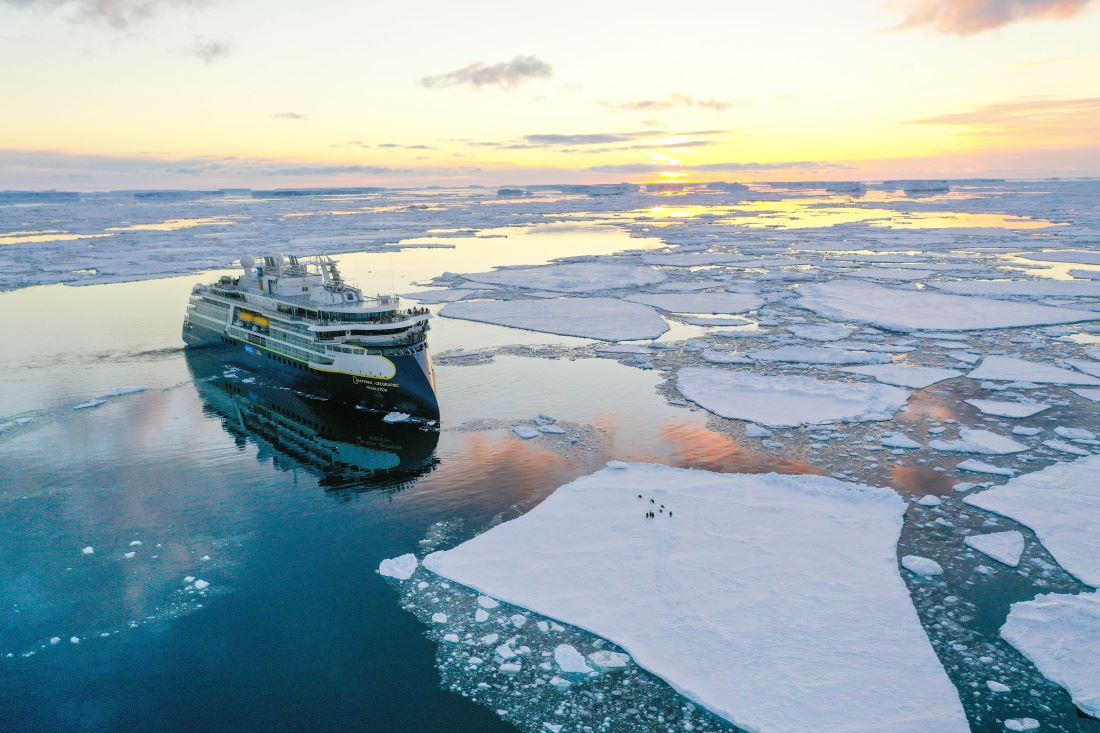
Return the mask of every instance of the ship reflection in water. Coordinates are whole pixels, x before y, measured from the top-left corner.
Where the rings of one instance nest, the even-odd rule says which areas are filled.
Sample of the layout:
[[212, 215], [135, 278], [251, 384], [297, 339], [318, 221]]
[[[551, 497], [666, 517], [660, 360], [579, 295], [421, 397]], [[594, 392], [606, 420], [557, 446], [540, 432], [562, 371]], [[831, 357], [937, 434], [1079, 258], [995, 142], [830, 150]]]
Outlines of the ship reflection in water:
[[259, 460], [270, 459], [274, 468], [285, 471], [304, 470], [314, 475], [326, 491], [345, 498], [364, 491], [399, 492], [432, 471], [438, 463], [435, 452], [439, 437], [438, 429], [414, 422], [386, 424], [379, 413], [365, 412], [348, 405], [307, 396], [283, 386], [262, 383], [262, 376], [228, 367], [225, 362], [204, 353], [187, 351], [185, 358], [206, 412], [220, 417], [223, 427], [241, 447], [251, 443], [257, 446]]

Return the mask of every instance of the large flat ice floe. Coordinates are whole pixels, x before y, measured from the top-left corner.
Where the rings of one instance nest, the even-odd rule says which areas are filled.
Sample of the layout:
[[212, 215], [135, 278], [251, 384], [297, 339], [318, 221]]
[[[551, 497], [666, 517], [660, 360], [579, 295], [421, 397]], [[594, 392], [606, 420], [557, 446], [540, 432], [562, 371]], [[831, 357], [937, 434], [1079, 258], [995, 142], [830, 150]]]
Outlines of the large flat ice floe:
[[985, 358], [977, 368], [968, 374], [971, 379], [1001, 381], [1025, 381], [1025, 382], [1089, 386], [1100, 385], [1100, 379], [1079, 372], [1050, 365], [1012, 357], [993, 355]]
[[714, 314], [735, 314], [748, 312], [759, 308], [763, 302], [758, 295], [743, 293], [728, 293], [724, 293], [654, 294], [640, 294], [628, 296], [627, 300], [652, 306], [668, 312], [681, 313]]
[[[681, 693], [748, 731], [944, 732], [969, 730], [958, 696], [927, 640], [897, 567], [896, 547], [906, 504], [892, 492], [815, 476], [721, 474], [648, 464], [620, 464], [561, 487], [535, 509], [450, 550], [427, 555], [423, 564], [431, 571], [496, 598], [593, 632], [623, 647], [637, 663], [668, 682]], [[651, 499], [675, 513], [647, 519]]]
[[489, 272], [463, 275], [467, 280], [501, 286], [569, 293], [585, 293], [636, 287], [664, 282], [668, 277], [663, 273], [647, 266], [594, 263], [574, 263], [543, 266], [504, 268]]
[[831, 320], [866, 323], [890, 330], [906, 332], [916, 330], [961, 331], [1072, 323], [1100, 319], [1100, 313], [1040, 305], [887, 287], [865, 282], [834, 280], [830, 282], [805, 284], [799, 287], [799, 305]]
[[1065, 570], [1090, 586], [1100, 586], [1100, 483], [1096, 478], [1100, 468], [1100, 456], [1088, 456], [1072, 462], [1059, 462], [1039, 471], [1018, 476], [1001, 486], [968, 496], [963, 500], [968, 504], [1006, 516], [1033, 529], [1039, 540]]
[[715, 368], [690, 367], [679, 370], [676, 386], [682, 394], [705, 409], [722, 417], [744, 420], [774, 427], [889, 419], [907, 403], [909, 391], [888, 385], [826, 381], [809, 377], [780, 375], [761, 375]]
[[946, 368], [914, 366], [899, 364], [881, 364], [846, 368], [843, 371], [869, 376], [882, 383], [918, 389], [922, 389], [936, 383], [961, 376], [963, 372]]
[[575, 336], [609, 341], [655, 339], [669, 329], [668, 324], [649, 306], [611, 298], [556, 298], [551, 299], [498, 301], [462, 301], [448, 304], [440, 311], [443, 316], [568, 336]]
[[1031, 601], [1012, 604], [1006, 623], [999, 630], [1002, 637], [1031, 660], [1043, 675], [1066, 689], [1077, 707], [1093, 717], [1100, 717], [1100, 665], [1097, 661], [1097, 654], [1100, 649], [1100, 591], [1080, 595], [1060, 594], [1042, 594]]

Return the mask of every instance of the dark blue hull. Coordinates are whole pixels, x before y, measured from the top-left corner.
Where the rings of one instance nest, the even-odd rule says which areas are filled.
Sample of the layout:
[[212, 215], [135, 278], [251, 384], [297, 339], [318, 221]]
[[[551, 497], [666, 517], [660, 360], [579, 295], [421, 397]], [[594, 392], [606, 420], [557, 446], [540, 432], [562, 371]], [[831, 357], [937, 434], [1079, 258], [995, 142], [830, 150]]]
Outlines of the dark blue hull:
[[439, 407], [435, 392], [434, 376], [427, 348], [413, 354], [387, 356], [397, 370], [392, 379], [378, 379], [316, 369], [301, 361], [289, 358], [269, 349], [240, 340], [191, 321], [184, 322], [182, 337], [188, 348], [201, 348], [216, 354], [227, 363], [269, 375], [292, 388], [319, 397], [376, 410], [395, 410], [430, 419], [439, 419]]

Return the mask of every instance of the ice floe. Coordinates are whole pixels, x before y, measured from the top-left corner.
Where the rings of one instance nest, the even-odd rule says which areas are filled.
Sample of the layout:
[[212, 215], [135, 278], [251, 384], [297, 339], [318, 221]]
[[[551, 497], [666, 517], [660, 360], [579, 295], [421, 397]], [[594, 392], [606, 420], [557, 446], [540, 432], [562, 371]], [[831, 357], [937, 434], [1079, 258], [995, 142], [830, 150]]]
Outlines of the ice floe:
[[907, 555], [901, 558], [901, 565], [907, 570], [917, 575], [924, 577], [931, 577], [938, 576], [943, 574], [943, 568], [939, 563], [932, 559], [920, 556], [911, 555]]
[[392, 577], [401, 580], [406, 580], [410, 578], [415, 571], [418, 565], [418, 560], [414, 554], [408, 553], [397, 557], [383, 560], [380, 563], [378, 569], [379, 574], [388, 577]]
[[844, 371], [872, 377], [882, 383], [911, 388], [921, 389], [936, 383], [957, 377], [962, 376], [963, 372], [946, 368], [913, 366], [901, 364], [880, 364], [845, 368]]
[[1065, 570], [1089, 585], [1100, 586], [1100, 483], [1095, 479], [1100, 468], [1100, 456], [1089, 456], [1070, 462], [1058, 462], [1039, 471], [1021, 475], [1000, 486], [965, 497], [964, 502], [1006, 516], [1031, 528], [1043, 545]]
[[721, 417], [744, 420], [774, 427], [889, 419], [906, 404], [910, 392], [888, 385], [827, 381], [803, 376], [763, 375], [704, 367], [688, 367], [680, 370], [677, 376], [677, 388], [687, 398]]
[[967, 375], [972, 379], [978, 380], [1011, 381], [1072, 385], [1100, 385], [1100, 379], [1067, 369], [1013, 357], [992, 355], [984, 358], [979, 366]]
[[[815, 476], [720, 474], [633, 463], [624, 469], [605, 470], [562, 487], [530, 512], [447, 551], [428, 555], [423, 562], [429, 570], [501, 599], [598, 634], [620, 645], [640, 664], [690, 698], [749, 731], [964, 731], [969, 729], [956, 692], [928, 643], [897, 569], [895, 551], [905, 505], [894, 493]], [[675, 510], [675, 518], [646, 519], [637, 487]], [[576, 657], [554, 650], [558, 666], [573, 668]]]
[[667, 331], [669, 326], [651, 307], [638, 303], [609, 298], [559, 298], [546, 300], [478, 301], [461, 301], [446, 305], [439, 314], [444, 316], [548, 333], [610, 341], [653, 339]]
[[1014, 647], [1031, 660], [1044, 676], [1065, 688], [1070, 694], [1076, 706], [1091, 717], [1100, 717], [1100, 666], [1097, 662], [1097, 652], [1100, 648], [1100, 591], [1078, 595], [1064, 594], [1043, 594], [1030, 601], [1012, 604], [1007, 620], [1000, 630], [1000, 635]]
[[917, 330], [963, 331], [1071, 323], [1100, 319], [1100, 313], [1032, 304], [886, 287], [870, 283], [840, 280], [806, 284], [799, 287], [799, 305], [831, 320], [867, 323], [890, 330], [907, 332]]
[[1050, 404], [1035, 402], [1015, 402], [978, 399], [969, 399], [964, 402], [975, 407], [984, 414], [1003, 417], [1018, 418], [1026, 418], [1040, 413], [1050, 408]]
[[1028, 449], [1027, 446], [1009, 438], [986, 430], [966, 428], [961, 428], [959, 439], [951, 441], [934, 440], [929, 442], [928, 446], [933, 449], [942, 451], [981, 454], [982, 455], [1004, 455], [1022, 452]]
[[595, 263], [585, 262], [529, 267], [519, 267], [503, 268], [489, 272], [463, 275], [467, 280], [479, 283], [486, 283], [501, 286], [577, 294], [639, 287], [663, 282], [668, 278], [664, 273], [647, 266]]
[[790, 345], [768, 350], [748, 352], [749, 358], [759, 362], [819, 364], [826, 365], [850, 365], [885, 364], [891, 362], [891, 357], [885, 354], [826, 347], [809, 347]]
[[1018, 530], [1007, 531], [975, 535], [970, 535], [964, 538], [964, 544], [1006, 565], [1013, 567], [1017, 566], [1025, 546], [1025, 541], [1023, 536]]
[[659, 294], [638, 294], [627, 296], [626, 300], [652, 306], [664, 311], [675, 313], [704, 314], [736, 314], [748, 312], [759, 308], [763, 302], [758, 295], [743, 293], [706, 293], [676, 294], [663, 293]]

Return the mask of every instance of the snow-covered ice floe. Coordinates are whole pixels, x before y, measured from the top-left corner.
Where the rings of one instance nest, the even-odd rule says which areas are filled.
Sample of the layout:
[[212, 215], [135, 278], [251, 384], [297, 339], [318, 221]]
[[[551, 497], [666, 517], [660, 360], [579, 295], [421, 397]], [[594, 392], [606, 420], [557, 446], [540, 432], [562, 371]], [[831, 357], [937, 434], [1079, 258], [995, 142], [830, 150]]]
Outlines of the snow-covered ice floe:
[[1025, 541], [1021, 532], [1014, 530], [967, 536], [963, 542], [968, 546], [990, 557], [995, 560], [1011, 567], [1017, 567], [1025, 546]]
[[725, 418], [744, 420], [775, 427], [859, 421], [888, 420], [907, 403], [909, 391], [888, 385], [827, 381], [809, 377], [782, 375], [762, 375], [716, 368], [688, 367], [680, 370], [677, 376], [677, 387], [684, 396], [709, 411]]
[[1091, 586], [1100, 586], [1100, 482], [1096, 479], [1100, 470], [1100, 456], [1089, 456], [1070, 462], [1059, 462], [1039, 471], [1021, 475], [998, 487], [966, 496], [964, 502], [1006, 516], [1034, 530], [1040, 542], [1066, 571]]
[[759, 308], [762, 304], [760, 297], [754, 294], [734, 293], [705, 293], [679, 294], [663, 293], [661, 294], [642, 294], [630, 295], [625, 299], [633, 302], [646, 304], [668, 312], [702, 314], [736, 314], [748, 312]]
[[844, 371], [872, 377], [878, 381], [887, 384], [918, 389], [922, 389], [933, 384], [964, 375], [963, 372], [946, 368], [913, 366], [898, 364], [872, 364], [874, 365], [852, 367], [843, 369]]
[[975, 407], [984, 414], [1003, 417], [1018, 418], [1024, 418], [1033, 416], [1050, 408], [1050, 404], [1035, 402], [1022, 402], [1000, 401], [980, 399], [969, 399], [964, 402]]
[[489, 272], [463, 275], [467, 280], [494, 285], [566, 293], [586, 293], [637, 287], [664, 282], [668, 278], [664, 273], [647, 266], [594, 263], [585, 262], [543, 266], [503, 268]]
[[1024, 382], [1091, 386], [1100, 385], [1100, 379], [1071, 370], [1037, 362], [1012, 357], [993, 355], [984, 358], [979, 366], [968, 374], [971, 379], [999, 381], [1020, 381]]
[[1090, 716], [1100, 717], [1100, 664], [1097, 657], [1100, 646], [1100, 591], [1078, 595], [1064, 594], [1043, 594], [1030, 601], [1012, 604], [1007, 620], [1000, 630], [1001, 636], [1019, 651], [1031, 660], [1043, 675], [1066, 689], [1077, 707]]
[[609, 341], [655, 339], [669, 329], [668, 325], [650, 306], [617, 299], [596, 297], [592, 298], [563, 298], [532, 300], [509, 300], [460, 301], [448, 304], [439, 313], [444, 316], [560, 335], [583, 337]]
[[[430, 554], [423, 561], [428, 570], [484, 593], [608, 638], [681, 693], [748, 731], [890, 731], [894, 733], [969, 730], [958, 696], [927, 640], [897, 567], [896, 548], [906, 504], [893, 492], [816, 476], [720, 474], [647, 464], [631, 464], [585, 477], [560, 488], [533, 510], [447, 551]], [[651, 499], [675, 513], [646, 519]]]
[[749, 352], [748, 356], [755, 361], [769, 363], [794, 363], [832, 365], [872, 364], [887, 364], [892, 359], [886, 354], [826, 347], [811, 347], [790, 345], [767, 350]]
[[960, 438], [951, 441], [935, 440], [929, 442], [928, 446], [932, 449], [951, 452], [971, 453], [985, 455], [1004, 455], [1022, 452], [1027, 450], [1027, 446], [1007, 437], [986, 430], [966, 428], [960, 428]]
[[906, 332], [916, 330], [962, 331], [1073, 323], [1100, 319], [1100, 313], [1041, 305], [894, 288], [863, 282], [835, 280], [829, 282], [805, 284], [799, 287], [798, 305], [831, 320], [866, 323], [889, 330]]

